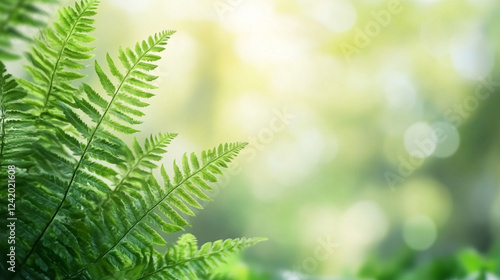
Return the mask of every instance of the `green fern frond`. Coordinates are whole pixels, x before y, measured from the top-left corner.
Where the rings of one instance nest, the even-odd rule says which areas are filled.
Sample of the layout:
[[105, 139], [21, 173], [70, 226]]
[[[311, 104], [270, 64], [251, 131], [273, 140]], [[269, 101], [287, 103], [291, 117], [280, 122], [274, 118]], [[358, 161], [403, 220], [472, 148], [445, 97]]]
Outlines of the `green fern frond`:
[[0, 3], [0, 59], [14, 59], [19, 58], [19, 54], [12, 50], [12, 40], [17, 38], [27, 41], [31, 41], [31, 40], [23, 29], [27, 27], [38, 28], [45, 26], [45, 21], [41, 18], [46, 17], [46, 13], [42, 10], [42, 5], [57, 3], [57, 0], [2, 0]]
[[142, 264], [147, 260], [141, 249], [153, 244], [167, 245], [161, 233], [167, 234], [179, 231], [189, 223], [181, 216], [185, 214], [195, 216], [190, 208], [203, 208], [196, 200], [211, 200], [204, 192], [212, 190], [207, 183], [218, 181], [216, 176], [222, 173], [220, 169], [226, 167], [246, 145], [246, 143], [234, 143], [221, 145], [214, 149], [202, 152], [200, 160], [195, 154], [191, 154], [190, 159], [184, 154], [183, 161], [183, 172], [174, 162], [174, 179], [172, 183], [163, 166], [161, 171], [164, 181], [163, 186], [151, 175], [147, 184], [125, 188], [114, 197], [112, 203], [108, 203], [101, 217], [104, 232], [99, 232], [99, 236], [106, 236], [113, 237], [101, 242], [107, 242], [108, 249], [102, 252], [100, 256], [93, 261], [90, 266], [82, 269], [75, 276], [85, 272], [99, 271], [101, 273], [110, 274]]
[[[151, 139], [153, 146], [150, 147], [151, 143], [146, 142], [146, 149], [153, 149], [145, 154], [136, 151], [135, 158], [120, 139], [108, 132], [105, 128], [113, 128], [125, 133], [137, 132], [130, 126], [138, 122], [131, 121], [130, 112], [126, 109], [124, 103], [131, 107], [135, 104], [127, 104], [127, 96], [136, 93], [132, 90], [128, 91], [123, 89], [127, 85], [132, 84], [136, 76], [136, 66], [147, 60], [151, 54], [163, 51], [164, 47], [172, 32], [162, 32], [154, 37], [150, 37], [143, 45], [145, 49], [140, 49], [135, 60], [117, 85], [107, 84], [108, 80], [96, 61], [96, 72], [109, 95], [111, 95], [111, 99], [107, 101], [85, 84], [83, 89], [88, 98], [83, 97], [75, 102], [76, 106], [82, 110], [83, 114], [90, 118], [94, 123], [89, 125], [82, 120], [83, 118], [71, 108], [62, 106], [69, 128], [70, 133], [62, 136], [73, 143], [73, 151], [78, 159], [76, 165], [73, 169], [71, 178], [66, 185], [66, 197], [74, 183], [77, 189], [80, 187], [87, 188], [78, 183], [78, 174], [83, 171], [88, 176], [98, 182], [102, 179], [107, 179], [115, 182], [131, 175], [137, 175], [131, 172], [140, 172], [142, 165], [151, 165], [150, 158], [155, 158], [163, 152], [163, 148], [174, 138], [174, 134], [162, 134], [159, 139]], [[121, 179], [115, 177], [116, 174], [110, 174], [110, 170], [99, 164], [99, 161], [113, 162], [114, 168], [125, 172]], [[102, 185], [100, 189], [108, 191], [121, 186], [124, 182], [118, 182], [117, 185], [111, 186]], [[130, 167], [123, 167], [121, 162], [132, 162]], [[79, 152], [77, 146], [82, 147]], [[92, 165], [100, 168], [91, 168]], [[110, 154], [107, 150], [115, 152]]]
[[[55, 130], [57, 142], [69, 144], [58, 150], [72, 150], [72, 158], [63, 154], [54, 154], [51, 149], [44, 149], [40, 146], [39, 157], [43, 164], [39, 164], [40, 173], [45, 177], [58, 177], [62, 179], [52, 183], [58, 186], [53, 188], [56, 192], [51, 193], [52, 198], [59, 199], [56, 209], [45, 209], [52, 212], [51, 217], [43, 228], [34, 228], [30, 229], [34, 234], [26, 239], [34, 243], [22, 262], [23, 267], [36, 252], [47, 250], [47, 248], [40, 249], [47, 240], [58, 240], [53, 224], [57, 223], [59, 217], [64, 217], [73, 213], [82, 211], [81, 209], [96, 209], [100, 202], [114, 186], [108, 182], [115, 182], [118, 174], [113, 170], [120, 169], [121, 162], [130, 158], [128, 150], [122, 141], [105, 130], [103, 125], [116, 126], [117, 121], [113, 121], [109, 115], [127, 116], [127, 111], [123, 111], [120, 101], [126, 103], [129, 99], [121, 95], [134, 94], [135, 90], [121, 90], [127, 85], [137, 85], [136, 80], [139, 66], [143, 63], [151, 64], [158, 59], [154, 53], [163, 51], [166, 41], [173, 32], [163, 32], [142, 43], [143, 49], [137, 48], [138, 54], [117, 86], [113, 85], [114, 91], [110, 101], [105, 100], [87, 86], [82, 87], [88, 99], [83, 96], [71, 106], [80, 108], [83, 113], [92, 118], [92, 114], [97, 116], [98, 120], [93, 124], [87, 124], [79, 113], [75, 112], [73, 108], [60, 103], [63, 116], [58, 119], [58, 124], [66, 124], [66, 128]], [[59, 249], [61, 255], [53, 256], [63, 259], [70, 259], [75, 266], [82, 265], [87, 259], [77, 260], [82, 256], [76, 255], [64, 248], [72, 245], [63, 243]], [[78, 242], [88, 253], [89, 241], [82, 239]], [[97, 62], [96, 71], [102, 82], [105, 74], [100, 71]], [[32, 202], [38, 198], [27, 194], [27, 201]], [[120, 125], [129, 131], [133, 130], [125, 123]], [[102, 151], [115, 149], [114, 155]], [[48, 257], [45, 266], [50, 266], [50, 260], [54, 257]], [[91, 260], [94, 256], [89, 253], [86, 257]], [[109, 89], [109, 85], [103, 82], [103, 87]], [[50, 130], [45, 133], [50, 135], [54, 131]], [[107, 155], [105, 159], [105, 166], [101, 160]], [[142, 86], [142, 88], [152, 88], [152, 86]], [[144, 89], [138, 89], [141, 95]], [[67, 225], [69, 232], [72, 225]], [[66, 271], [73, 270], [71, 266]], [[106, 106], [100, 108], [98, 104]], [[86, 228], [83, 224], [79, 228]], [[41, 273], [39, 268], [37, 273]]]
[[34, 108], [34, 115], [39, 116], [45, 113], [52, 115], [58, 115], [60, 102], [71, 103], [77, 90], [71, 85], [72, 81], [86, 77], [78, 72], [85, 67], [82, 62], [94, 56], [88, 53], [94, 49], [87, 45], [96, 39], [87, 34], [93, 31], [94, 17], [99, 1], [97, 0], [83, 0], [79, 3], [75, 3], [75, 8], [67, 7], [58, 12], [59, 21], [55, 22], [52, 27], [47, 27], [42, 33], [40, 39], [35, 40], [35, 46], [28, 55], [32, 65], [26, 67], [27, 71], [33, 78], [33, 82], [19, 79], [19, 83], [31, 93], [29, 102]]
[[[34, 82], [14, 78], [6, 73], [4, 65], [0, 64], [1, 138], [1, 157], [2, 177], [6, 164], [14, 164], [18, 167], [20, 188], [17, 204], [20, 209], [18, 219], [17, 270], [13, 277], [23, 279], [134, 279], [145, 277], [163, 279], [174, 277], [181, 279], [207, 274], [228, 255], [256, 242], [256, 240], [232, 240], [205, 245], [198, 251], [195, 239], [185, 235], [174, 247], [169, 247], [166, 255], [160, 254], [155, 246], [167, 246], [165, 234], [181, 231], [188, 223], [184, 216], [194, 215], [193, 208], [202, 208], [200, 201], [209, 201], [210, 186], [244, 147], [246, 143], [225, 144], [197, 155], [185, 153], [179, 165], [174, 162], [172, 175], [168, 175], [163, 165], [160, 169], [158, 164], [176, 133], [166, 133], [148, 137], [142, 145], [135, 139], [130, 147], [114, 133], [133, 134], [156, 87], [153, 83], [158, 77], [152, 73], [173, 31], [163, 31], [137, 44], [132, 48], [119, 49], [117, 61], [107, 55], [105, 68], [95, 61], [95, 73], [102, 87], [102, 93], [83, 83], [78, 87], [72, 83], [81, 78], [82, 61], [91, 58], [89, 43], [94, 39], [87, 34], [93, 30], [92, 23], [99, 0], [83, 0], [71, 8], [61, 9], [58, 22], [45, 30], [28, 55], [32, 64], [26, 68]], [[159, 170], [161, 181], [152, 174]]]
[[[112, 100], [108, 103], [103, 100], [96, 100], [95, 106], [104, 111], [103, 124], [109, 128], [118, 132], [129, 134], [137, 132], [132, 126], [141, 123], [137, 118], [143, 116], [141, 109], [149, 105], [146, 100], [154, 95], [149, 91], [157, 87], [150, 83], [159, 77], [148, 73], [158, 66], [154, 63], [160, 59], [159, 53], [163, 51], [167, 41], [175, 31], [164, 31], [151, 37], [146, 40], [136, 44], [134, 50], [128, 48], [124, 50], [120, 47], [119, 54], [119, 59], [125, 71], [120, 71], [111, 57], [107, 54], [107, 61], [110, 72], [117, 82], [113, 83], [108, 75], [106, 75], [100, 65], [96, 61], [95, 69], [104, 90]], [[95, 95], [87, 88], [86, 92], [90, 100], [95, 99]]]
[[213, 243], [209, 242], [204, 244], [198, 249], [196, 238], [190, 234], [185, 234], [179, 238], [176, 245], [170, 248], [162, 255], [156, 252], [151, 257], [150, 265], [144, 269], [143, 273], [139, 279], [150, 279], [167, 280], [174, 279], [179, 280], [206, 279], [232, 256], [240, 252], [244, 249], [264, 240], [263, 238], [250, 238], [219, 240]]

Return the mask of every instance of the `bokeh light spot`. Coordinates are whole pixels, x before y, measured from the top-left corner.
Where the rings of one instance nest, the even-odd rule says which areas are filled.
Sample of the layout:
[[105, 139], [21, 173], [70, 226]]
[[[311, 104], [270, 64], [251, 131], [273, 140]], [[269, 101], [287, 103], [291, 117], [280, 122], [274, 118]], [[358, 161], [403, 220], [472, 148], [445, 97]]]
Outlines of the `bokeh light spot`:
[[409, 127], [406, 131], [404, 137], [404, 141], [405, 147], [408, 153], [412, 156], [416, 158], [425, 158], [431, 155], [435, 151], [437, 144], [437, 138], [435, 132], [429, 124], [422, 122], [417, 122]]
[[440, 158], [444, 158], [452, 156], [458, 149], [460, 144], [460, 137], [458, 132], [456, 128], [452, 125], [446, 122], [437, 122], [432, 124], [432, 128], [435, 133], [437, 141], [437, 145], [436, 149], [432, 155]]
[[494, 52], [488, 44], [486, 39], [479, 27], [472, 26], [465, 30], [466, 31], [457, 35], [451, 49], [451, 54], [453, 66], [461, 76], [469, 79], [478, 80], [482, 79], [489, 75], [494, 66], [495, 58]]
[[342, 243], [350, 246], [361, 247], [371, 244], [380, 240], [386, 235], [388, 228], [387, 216], [379, 205], [373, 201], [360, 201], [350, 207], [346, 213], [342, 217], [341, 225], [342, 229]]
[[396, 75], [392, 77], [386, 84], [384, 91], [388, 102], [390, 106], [403, 110], [407, 110], [412, 108], [415, 104], [417, 99], [416, 94], [416, 90], [413, 84], [409, 80], [408, 78]]
[[407, 245], [411, 248], [415, 250], [425, 250], [431, 247], [435, 241], [437, 236], [437, 230], [436, 226], [432, 220], [426, 216], [419, 215], [409, 218], [405, 223], [403, 229], [403, 237]]

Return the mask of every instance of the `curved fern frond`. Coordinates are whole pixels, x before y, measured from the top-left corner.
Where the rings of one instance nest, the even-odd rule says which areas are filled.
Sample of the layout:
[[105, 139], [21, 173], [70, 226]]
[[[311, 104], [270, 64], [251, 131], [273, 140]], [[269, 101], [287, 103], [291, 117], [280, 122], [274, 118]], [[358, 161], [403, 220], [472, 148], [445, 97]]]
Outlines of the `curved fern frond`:
[[19, 80], [20, 84], [30, 92], [30, 98], [29, 102], [34, 108], [34, 115], [40, 116], [45, 113], [51, 115], [60, 115], [60, 102], [71, 103], [77, 90], [71, 85], [72, 81], [86, 77], [78, 71], [84, 68], [82, 62], [94, 56], [88, 53], [94, 49], [87, 45], [96, 39], [88, 34], [94, 30], [93, 26], [94, 21], [93, 17], [99, 4], [99, 0], [83, 0], [76, 3], [74, 8], [69, 7], [59, 10], [58, 15], [59, 21], [55, 22], [52, 27], [47, 27], [42, 33], [40, 39], [35, 39], [35, 45], [27, 56], [33, 65], [25, 66], [34, 81]]
[[56, 3], [56, 0], [2, 0], [0, 3], [0, 59], [14, 59], [19, 58], [19, 54], [12, 51], [12, 40], [16, 38], [28, 41], [32, 40], [25, 33], [23, 29], [27, 27], [38, 28], [45, 26], [45, 22], [38, 18], [46, 16], [46, 13], [41, 9], [41, 5]]
[[131, 127], [142, 122], [136, 119], [143, 116], [141, 109], [149, 105], [146, 100], [154, 95], [149, 91], [157, 88], [150, 83], [158, 78], [158, 76], [147, 73], [157, 68], [157, 65], [153, 63], [162, 58], [157, 54], [163, 51], [167, 41], [175, 31], [164, 31], [151, 37], [146, 40], [136, 44], [134, 50], [127, 48], [125, 49], [119, 48], [119, 60], [125, 70], [123, 74], [118, 68], [112, 58], [108, 54], [106, 58], [110, 72], [117, 81], [117, 83], [113, 83], [108, 75], [106, 75], [100, 65], [96, 61], [95, 69], [101, 84], [106, 93], [111, 97], [111, 101], [107, 104], [101, 100], [94, 104], [104, 111], [101, 123], [105, 126], [115, 131], [127, 134], [131, 134], [138, 131]]
[[[60, 138], [72, 143], [72, 150], [78, 161], [70, 173], [70, 178], [64, 188], [66, 189], [61, 206], [74, 185], [76, 186], [73, 191], [76, 197], [85, 196], [82, 192], [89, 193], [96, 190], [91, 196], [95, 199], [102, 199], [109, 191], [123, 183], [118, 182], [117, 185], [103, 183], [106, 179], [116, 183], [119, 174], [115, 170], [125, 171], [124, 176], [134, 175], [122, 162], [134, 161], [134, 157], [121, 139], [108, 132], [106, 128], [110, 128], [126, 133], [133, 133], [137, 131], [130, 126], [140, 122], [133, 119], [131, 115], [142, 115], [139, 110], [131, 108], [139, 106], [143, 107], [146, 102], [139, 100], [150, 98], [153, 94], [145, 92], [144, 88], [155, 88], [151, 85], [146, 86], [144, 82], [137, 83], [149, 70], [141, 70], [143, 65], [147, 64], [156, 67], [153, 63], [159, 59], [157, 53], [162, 52], [173, 31], [164, 31], [135, 46], [136, 53], [127, 48], [129, 57], [128, 64], [124, 64], [126, 71], [120, 78], [117, 84], [113, 84], [96, 61], [95, 66], [96, 72], [104, 89], [110, 96], [110, 101], [106, 100], [89, 86], [84, 83], [83, 90], [86, 95], [79, 99], [75, 99], [73, 106], [79, 108], [83, 113], [82, 117], [72, 109], [63, 105], [63, 112], [69, 127], [69, 133], [60, 134]], [[173, 134], [161, 135], [159, 140], [155, 141], [153, 149], [148, 156], [156, 158], [158, 151], [172, 140]], [[109, 55], [107, 59], [111, 70], [116, 75], [117, 69]], [[89, 180], [97, 183], [90, 191], [87, 186]], [[101, 164], [101, 160], [108, 163], [113, 162], [113, 167], [109, 168]], [[90, 125], [83, 121], [83, 116], [89, 118], [94, 123]], [[138, 164], [147, 164], [151, 162], [146, 158], [142, 158]], [[94, 207], [82, 199], [82, 207]], [[151, 81], [158, 77], [150, 75]], [[133, 162], [131, 169], [137, 170]]]
[[152, 244], [167, 245], [160, 233], [171, 233], [179, 231], [185, 226], [189, 225], [182, 215], [195, 215], [190, 208], [202, 208], [197, 200], [211, 200], [204, 192], [212, 190], [208, 183], [217, 181], [217, 175], [222, 174], [221, 168], [227, 168], [230, 163], [246, 145], [246, 143], [234, 143], [221, 145], [216, 148], [202, 152], [200, 160], [194, 153], [189, 157], [185, 154], [182, 161], [182, 169], [174, 163], [174, 176], [172, 182], [162, 166], [161, 171], [164, 182], [162, 187], [154, 177], [150, 176], [147, 184], [123, 189], [119, 196], [113, 197], [113, 204], [108, 203], [108, 207], [104, 209], [102, 219], [104, 232], [98, 235], [108, 237], [107, 242], [108, 249], [103, 251], [90, 265], [81, 269], [74, 276], [95, 271], [104, 272], [111, 275], [118, 271], [125, 270], [144, 263], [148, 260], [141, 249]]
[[[56, 129], [56, 137], [73, 153], [73, 157], [66, 157], [54, 154], [50, 149], [39, 149], [43, 153], [39, 157], [48, 160], [41, 171], [47, 177], [54, 177], [61, 176], [61, 179], [52, 182], [59, 195], [59, 202], [49, 221], [36, 237], [30, 250], [22, 262], [22, 266], [37, 252], [45, 252], [39, 246], [45, 247], [42, 242], [44, 239], [57, 240], [59, 230], [54, 225], [57, 217], [64, 217], [76, 212], [83, 212], [78, 209], [96, 209], [97, 205], [113, 187], [108, 181], [114, 182], [119, 173], [115, 170], [120, 169], [120, 163], [130, 159], [130, 153], [121, 139], [106, 131], [103, 126], [116, 127], [120, 126], [124, 132], [137, 131], [129, 127], [133, 122], [122, 122], [114, 120], [112, 116], [119, 116], [126, 120], [130, 113], [124, 105], [134, 101], [129, 95], [143, 96], [148, 99], [152, 94], [144, 94], [144, 88], [154, 88], [146, 85], [143, 81], [137, 82], [146, 71], [141, 68], [144, 64], [152, 65], [160, 57], [155, 54], [164, 50], [164, 46], [173, 32], [165, 31], [143, 42], [140, 47], [136, 47], [137, 54], [128, 49], [130, 66], [126, 67], [126, 72], [116, 86], [109, 81], [96, 62], [96, 72], [100, 79], [104, 89], [111, 95], [111, 100], [107, 101], [98, 94], [88, 85], [83, 86], [86, 97], [77, 98], [72, 106], [77, 107], [95, 123], [90, 125], [83, 121], [81, 115], [72, 108], [62, 103], [60, 105], [63, 115], [58, 121], [66, 124], [66, 129]], [[59, 242], [61, 247], [59, 251], [61, 255], [50, 256], [45, 259], [50, 260], [56, 257], [75, 260], [72, 265], [66, 271], [77, 270], [73, 269], [84, 264], [94, 256], [89, 253], [85, 259], [77, 260], [73, 252], [65, 248], [73, 243]], [[77, 239], [83, 248], [90, 248], [89, 240]], [[73, 225], [69, 224], [65, 228], [70, 233]], [[85, 225], [79, 225], [82, 229]]]
[[[60, 102], [67, 102], [71, 101], [76, 91], [69, 83], [72, 77], [82, 77], [77, 71], [84, 67], [77, 60], [90, 58], [85, 53], [91, 50], [81, 42], [89, 42], [94, 39], [85, 34], [93, 30], [92, 23], [98, 1], [94, 0], [88, 0], [75, 4], [75, 9], [68, 7], [59, 11], [59, 22], [54, 23], [53, 28], [47, 27], [29, 55], [33, 65], [27, 67], [28, 73], [32, 75], [35, 83], [20, 79], [16, 80], [30, 94], [22, 101], [25, 105], [24, 112], [25, 116], [24, 120], [31, 125], [31, 129], [19, 131], [25, 135], [36, 134], [37, 139], [28, 145], [33, 154], [30, 158], [33, 168], [29, 176], [31, 180], [24, 183], [30, 186], [19, 190], [19, 196], [23, 198], [18, 202], [23, 208], [31, 210], [20, 214], [22, 218], [20, 222], [23, 231], [19, 234], [23, 241], [19, 255], [21, 271], [28, 263], [29, 269], [23, 271], [25, 277], [32, 275], [42, 276], [48, 267], [52, 266], [51, 262], [43, 263], [43, 258], [34, 266], [29, 259], [38, 247], [42, 237], [53, 222], [61, 206], [61, 199], [65, 194], [64, 186], [77, 162], [74, 157], [66, 152], [65, 145], [68, 139], [60, 136], [68, 136], [67, 132], [55, 123], [45, 122], [48, 127], [42, 128], [35, 121], [46, 111], [56, 115], [62, 115], [56, 105]], [[79, 255], [69, 254], [76, 257]]]
[[[80, 189], [87, 189], [87, 181], [80, 178], [83, 173], [95, 182], [99, 182], [106, 179], [116, 182], [118, 174], [115, 170], [126, 171], [122, 177], [135, 176], [132, 171], [139, 172], [137, 164], [143, 165], [151, 163], [149, 157], [155, 158], [163, 152], [163, 148], [172, 140], [175, 134], [165, 134], [154, 140], [152, 148], [146, 155], [136, 152], [136, 157], [139, 156], [139, 161], [128, 168], [123, 166], [120, 162], [128, 162], [136, 160], [122, 140], [108, 132], [105, 128], [114, 128], [126, 133], [137, 132], [131, 126], [139, 121], [129, 121], [135, 110], [126, 110], [134, 105], [125, 108], [128, 100], [132, 100], [129, 95], [135, 94], [137, 90], [125, 90], [126, 86], [136, 85], [137, 73], [144, 72], [138, 69], [142, 63], [151, 63], [157, 60], [156, 54], [164, 50], [164, 46], [173, 32], [169, 31], [164, 31], [142, 43], [143, 48], [136, 48], [137, 53], [129, 52], [136, 58], [116, 85], [111, 83], [96, 61], [96, 72], [105, 90], [112, 98], [108, 101], [103, 98], [88, 85], [83, 85], [83, 90], [86, 94], [86, 98], [76, 99], [74, 106], [80, 109], [84, 115], [92, 120], [93, 125], [89, 125], [83, 121], [81, 116], [70, 108], [62, 106], [70, 131], [61, 137], [73, 143], [73, 151], [78, 160], [71, 173], [71, 177], [65, 187], [66, 191], [63, 200], [66, 198], [72, 186], [76, 185], [75, 193], [78, 197]], [[113, 187], [103, 183], [99, 188], [100, 193], [95, 193], [97, 197], [124, 183], [119, 183]], [[114, 163], [114, 168], [110, 169], [99, 163], [101, 161]], [[143, 98], [150, 98], [152, 95]]]
[[213, 243], [209, 242], [204, 244], [198, 250], [197, 240], [192, 234], [184, 234], [179, 239], [176, 245], [169, 248], [163, 256], [156, 251], [152, 256], [150, 262], [139, 279], [164, 280], [174, 279], [179, 280], [205, 279], [216, 270], [230, 258], [244, 249], [264, 240], [263, 238], [250, 238], [219, 240]]

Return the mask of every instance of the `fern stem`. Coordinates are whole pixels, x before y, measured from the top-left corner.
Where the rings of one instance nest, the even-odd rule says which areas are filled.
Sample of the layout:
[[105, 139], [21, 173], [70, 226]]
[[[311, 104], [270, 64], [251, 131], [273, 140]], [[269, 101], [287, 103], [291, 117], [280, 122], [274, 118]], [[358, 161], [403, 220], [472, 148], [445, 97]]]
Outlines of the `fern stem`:
[[127, 72], [127, 73], [120, 83], [107, 107], [103, 113], [92, 133], [73, 172], [70, 180], [67, 187], [62, 199], [51, 218], [37, 239], [29, 252], [21, 264], [19, 270], [21, 270], [26, 262], [33, 253], [47, 230], [53, 222], [56, 216], [57, 216], [65, 201], [76, 177], [76, 175], [80, 168], [86, 155], [88, 150], [92, 143], [96, 134], [104, 120], [114, 101], [118, 95], [128, 77], [133, 71], [137, 65], [150, 50], [155, 47], [167, 37], [170, 36], [166, 33], [146, 51], [140, 56], [134, 64]]
[[[188, 176], [178, 184], [171, 189], [154, 205], [147, 211], [138, 219], [134, 223], [120, 238], [120, 239], [115, 242], [115, 244], [89, 264], [93, 264], [103, 258], [117, 246], [121, 243], [124, 238], [126, 238], [129, 233], [147, 216], [177, 189], [181, 186], [187, 181], [196, 175], [201, 172], [210, 165], [223, 157], [236, 151], [242, 147], [240, 146], [246, 144], [242, 144], [237, 146], [232, 149], [225, 152], [209, 162], [195, 172]], [[69, 276], [70, 279], [78, 275], [87, 270], [89, 266], [87, 266], [81, 269], [74, 274]]]

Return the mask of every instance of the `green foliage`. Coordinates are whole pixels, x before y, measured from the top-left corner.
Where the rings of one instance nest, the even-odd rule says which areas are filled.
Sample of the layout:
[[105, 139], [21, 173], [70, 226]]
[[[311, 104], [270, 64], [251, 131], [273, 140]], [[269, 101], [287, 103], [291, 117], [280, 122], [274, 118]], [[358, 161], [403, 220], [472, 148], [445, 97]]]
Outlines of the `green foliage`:
[[[4, 64], [0, 65], [1, 135], [1, 159], [2, 182], [6, 181], [7, 166], [16, 165], [16, 218], [16, 249], [17, 267], [8, 277], [19, 279], [192, 279], [208, 276], [232, 255], [255, 243], [261, 239], [236, 239], [204, 244], [198, 249], [195, 237], [184, 234], [175, 245], [167, 245], [166, 238], [168, 234], [179, 232], [189, 225], [184, 216], [194, 216], [193, 208], [202, 209], [200, 201], [209, 201], [210, 186], [247, 143], [223, 144], [199, 154], [184, 154], [179, 165], [173, 162], [173, 174], [169, 175], [164, 167], [157, 164], [176, 134], [164, 133], [148, 137], [142, 145], [135, 139], [130, 147], [113, 133], [134, 134], [155, 87], [152, 82], [158, 78], [152, 72], [173, 31], [163, 31], [138, 43], [132, 48], [120, 48], [117, 61], [107, 54], [105, 68], [95, 61], [94, 68], [103, 90], [97, 90], [85, 83], [75, 86], [84, 75], [80, 74], [86, 60], [92, 58], [90, 43], [95, 39], [90, 36], [99, 0], [83, 0], [74, 6], [59, 10], [59, 21], [42, 31], [28, 55], [30, 62], [26, 69], [32, 80], [15, 79], [7, 73]], [[153, 175], [153, 170], [160, 170], [161, 180]], [[2, 260], [2, 269], [6, 270], [6, 261]], [[2, 189], [2, 197], [8, 190]], [[3, 205], [2, 213], [8, 213]]]
[[234, 253], [254, 244], [260, 240], [256, 239], [242, 239], [219, 241], [213, 243], [206, 243], [198, 250], [196, 240], [193, 235], [187, 234], [181, 237], [175, 246], [169, 248], [165, 254], [158, 254], [153, 256], [154, 261], [144, 271], [138, 279], [196, 279], [199, 277], [206, 278], [216, 270], [220, 264], [224, 262]]
[[[14, 79], [11, 75], [7, 74], [4, 65], [0, 63], [0, 84], [1, 120], [1, 136], [0, 159], [0, 163], [3, 167], [4, 158], [11, 158], [11, 164], [20, 164], [19, 160], [31, 152], [23, 148], [29, 145], [35, 139], [26, 137], [22, 129], [24, 127], [29, 127], [30, 123], [26, 121], [25, 122], [26, 116], [23, 112], [26, 108], [25, 104], [20, 101], [26, 97], [26, 93], [19, 87]], [[7, 126], [7, 122], [14, 123], [20, 129], [12, 129], [14, 126]]]
[[42, 19], [47, 16], [43, 9], [43, 5], [51, 4], [57, 2], [56, 0], [2, 0], [0, 3], [0, 59], [14, 59], [19, 58], [19, 55], [12, 51], [12, 39], [19, 39], [27, 41], [31, 40], [26, 33], [26, 28], [40, 28], [45, 26], [45, 21]]
[[377, 257], [370, 261], [362, 268], [359, 275], [362, 279], [367, 278], [379, 280], [394, 279], [414, 280], [425, 279], [433, 280], [450, 279], [461, 279], [474, 280], [487, 279], [485, 275], [499, 275], [500, 272], [498, 262], [498, 256], [493, 254], [488, 258], [471, 249], [466, 249], [450, 256], [438, 258], [434, 258], [430, 261], [424, 261], [417, 259], [416, 255], [404, 252], [389, 263], [380, 261]]
[[87, 45], [95, 39], [87, 34], [94, 30], [92, 26], [98, 1], [88, 1], [75, 4], [75, 9], [69, 7], [58, 11], [59, 21], [54, 23], [52, 27], [47, 27], [42, 33], [39, 39], [35, 39], [35, 45], [27, 56], [32, 64], [25, 67], [32, 78], [33, 76], [33, 81], [18, 80], [20, 84], [30, 93], [29, 103], [33, 106], [34, 114], [38, 116], [45, 114], [56, 115], [61, 111], [59, 102], [69, 103], [73, 101], [76, 90], [70, 83], [84, 77], [79, 71], [84, 68], [83, 61], [93, 58], [89, 52], [94, 48]]

